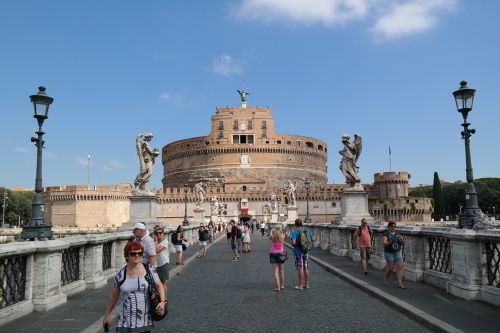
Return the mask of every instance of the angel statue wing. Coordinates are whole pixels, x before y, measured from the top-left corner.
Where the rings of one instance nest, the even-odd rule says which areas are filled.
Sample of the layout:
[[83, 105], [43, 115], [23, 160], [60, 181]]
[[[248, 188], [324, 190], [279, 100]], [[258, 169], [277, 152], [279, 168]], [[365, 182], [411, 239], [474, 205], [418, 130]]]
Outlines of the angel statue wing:
[[356, 148], [356, 153], [355, 162], [357, 162], [361, 154], [362, 148], [362, 138], [357, 134], [355, 134], [354, 137], [354, 145]]
[[244, 90], [237, 90], [237, 91], [239, 94], [241, 98], [241, 101], [244, 102], [246, 101], [246, 96], [250, 94]]

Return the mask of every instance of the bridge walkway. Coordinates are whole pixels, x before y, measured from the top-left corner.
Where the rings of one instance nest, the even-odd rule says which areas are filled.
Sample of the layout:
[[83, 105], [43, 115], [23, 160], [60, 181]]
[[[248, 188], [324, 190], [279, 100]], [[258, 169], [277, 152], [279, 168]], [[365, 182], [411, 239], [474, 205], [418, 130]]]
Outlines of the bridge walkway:
[[[189, 248], [185, 258], [192, 256], [184, 267], [177, 266], [172, 274], [181, 273], [169, 280], [169, 313], [166, 320], [155, 323], [155, 331], [196, 332], [278, 332], [285, 331], [350, 332], [376, 332], [399, 331], [418, 332], [437, 331], [460, 332], [500, 332], [500, 309], [481, 302], [469, 302], [449, 295], [439, 289], [420, 283], [406, 282], [407, 290], [398, 289], [394, 280], [389, 286], [382, 285], [382, 271], [370, 270], [369, 275], [363, 275], [359, 265], [346, 258], [333, 256], [326, 251], [314, 249], [311, 254], [311, 286], [309, 290], [298, 291], [293, 289], [297, 280], [292, 259], [285, 264], [285, 291], [273, 292], [274, 282], [269, 257], [270, 242], [255, 233], [252, 238], [252, 251], [241, 255], [239, 262], [232, 261], [232, 254], [226, 239], [222, 237], [210, 247], [205, 258], [196, 258], [194, 245]], [[0, 332], [22, 332], [30, 330], [61, 332], [98, 332], [110, 286], [93, 290], [87, 290], [73, 297], [65, 304], [46, 313], [33, 313], [6, 325], [0, 327]]]

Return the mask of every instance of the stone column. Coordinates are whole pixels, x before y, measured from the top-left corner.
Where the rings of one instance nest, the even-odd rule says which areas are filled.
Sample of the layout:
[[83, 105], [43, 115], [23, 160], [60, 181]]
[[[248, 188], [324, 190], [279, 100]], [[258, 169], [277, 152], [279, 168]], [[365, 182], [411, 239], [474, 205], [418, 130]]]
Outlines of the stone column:
[[204, 208], [198, 207], [197, 206], [194, 210], [194, 217], [193, 222], [195, 225], [199, 225], [200, 223], [204, 223]]
[[451, 256], [453, 271], [453, 276], [448, 286], [449, 292], [454, 295], [467, 300], [474, 300], [480, 298], [480, 291], [482, 284], [481, 245], [475, 238], [477, 231], [468, 229], [457, 229], [452, 232], [460, 237], [451, 240]]
[[38, 250], [34, 255], [33, 272], [33, 284], [32, 295], [33, 309], [36, 311], [48, 311], [66, 302], [68, 298], [61, 291], [61, 276], [62, 254], [62, 250], [69, 247], [68, 243], [59, 240], [37, 242]]
[[279, 212], [277, 211], [272, 211], [271, 214], [271, 223], [277, 223], [279, 218]]
[[349, 229], [334, 228], [330, 232], [330, 245], [331, 243], [330, 253], [339, 256], [346, 256], [350, 247], [350, 238], [351, 234]]
[[128, 221], [119, 228], [119, 230], [132, 230], [132, 226], [136, 223], [141, 222], [145, 223], [148, 230], [152, 230], [157, 224], [159, 224], [157, 216], [157, 197], [153, 195], [135, 195], [130, 198], [130, 217]]
[[426, 255], [425, 244], [425, 238], [421, 236], [420, 232], [422, 228], [417, 226], [405, 226], [399, 229], [405, 235], [404, 253], [405, 251], [404, 278], [413, 281], [422, 281], [424, 276]]
[[352, 224], [359, 225], [362, 218], [366, 218], [369, 224], [373, 224], [375, 219], [369, 215], [368, 208], [368, 192], [364, 191], [362, 187], [360, 186], [356, 187], [346, 188], [341, 194], [341, 216], [339, 216], [335, 222], [337, 224]]
[[297, 214], [298, 208], [294, 206], [287, 206], [287, 222], [292, 223], [296, 222], [295, 221], [298, 217], [298, 212]]
[[330, 235], [331, 227], [329, 226], [323, 226], [319, 228], [321, 233], [321, 237], [320, 246], [322, 250], [328, 250], [330, 247]]
[[102, 267], [103, 257], [103, 244], [91, 244], [85, 247], [84, 270], [84, 277], [86, 285], [91, 288], [96, 288], [102, 286], [106, 283], [106, 278], [103, 273]]

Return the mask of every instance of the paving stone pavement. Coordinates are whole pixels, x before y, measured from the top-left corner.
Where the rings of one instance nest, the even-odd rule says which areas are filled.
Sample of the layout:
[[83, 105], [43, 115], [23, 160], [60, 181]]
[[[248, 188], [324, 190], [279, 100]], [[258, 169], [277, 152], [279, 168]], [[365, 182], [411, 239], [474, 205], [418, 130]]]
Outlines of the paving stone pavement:
[[[304, 332], [308, 331], [321, 332], [385, 332], [389, 331], [428, 332], [427, 328], [375, 298], [370, 296], [324, 270], [314, 263], [310, 262], [311, 280], [310, 290], [298, 291], [293, 289], [297, 280], [292, 260], [285, 263], [285, 290], [278, 293], [272, 290], [275, 286], [269, 259], [270, 241], [254, 234], [251, 253], [241, 253], [241, 259], [237, 262], [233, 262], [230, 247], [226, 240], [220, 241], [211, 248], [205, 258], [198, 259], [186, 268], [180, 277], [169, 282], [169, 312], [166, 320], [156, 323], [155, 331], [196, 332], [282, 332], [287, 331]], [[291, 250], [287, 250], [291, 256]]]
[[[248, 254], [242, 253], [240, 262], [233, 262], [229, 245], [224, 236], [211, 246], [205, 258], [196, 258], [196, 245], [190, 246], [185, 254], [186, 265], [173, 267], [174, 271], [169, 282], [169, 313], [166, 320], [156, 323], [154, 331], [199, 332], [359, 332], [384, 332], [391, 331], [426, 332], [430, 330], [452, 332], [500, 332], [500, 309], [482, 302], [469, 302], [450, 295], [444, 291], [421, 283], [406, 282], [407, 290], [398, 290], [394, 281], [388, 286], [382, 285], [382, 271], [371, 270], [367, 276], [362, 275], [359, 264], [343, 257], [337, 257], [319, 249], [311, 251], [311, 289], [302, 291], [293, 290], [297, 279], [291, 258], [285, 265], [285, 290], [279, 293], [272, 291], [275, 286], [269, 259], [270, 241], [262, 238], [255, 233], [252, 238], [252, 251]], [[86, 290], [69, 298], [68, 302], [48, 312], [34, 312], [6, 325], [0, 326], [0, 332], [25, 332], [29, 331], [78, 332], [92, 333], [101, 331], [101, 321], [110, 288], [110, 280], [105, 287]], [[292, 259], [292, 249], [287, 249]], [[175, 261], [171, 255], [171, 263]]]

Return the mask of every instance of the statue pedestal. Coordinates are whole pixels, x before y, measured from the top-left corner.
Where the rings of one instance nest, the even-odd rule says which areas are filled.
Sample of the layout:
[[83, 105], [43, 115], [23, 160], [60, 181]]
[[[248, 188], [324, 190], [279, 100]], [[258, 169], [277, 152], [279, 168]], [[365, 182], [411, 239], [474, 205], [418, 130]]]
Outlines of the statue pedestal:
[[198, 207], [197, 206], [194, 210], [194, 214], [193, 223], [197, 225], [198, 225], [201, 223], [205, 223], [204, 218], [204, 208]]
[[157, 197], [154, 195], [133, 195], [130, 199], [130, 217], [128, 221], [119, 228], [119, 230], [132, 230], [133, 225], [136, 223], [141, 222], [145, 223], [148, 230], [152, 230], [155, 226], [159, 224], [157, 216]]
[[211, 220], [214, 224], [219, 223], [220, 223], [220, 219], [219, 215], [211, 215]]
[[274, 211], [272, 212], [271, 213], [271, 222], [273, 223], [277, 223], [278, 221], [278, 215], [279, 215], [278, 211]]
[[374, 218], [369, 214], [368, 209], [368, 194], [360, 185], [355, 187], [347, 188], [342, 192], [341, 197], [341, 216], [337, 217], [335, 224], [352, 224], [359, 225], [362, 218], [366, 218], [369, 224], [374, 224]]
[[291, 206], [287, 206], [287, 222], [292, 223], [296, 222], [295, 221], [298, 217], [298, 208], [296, 207]]

